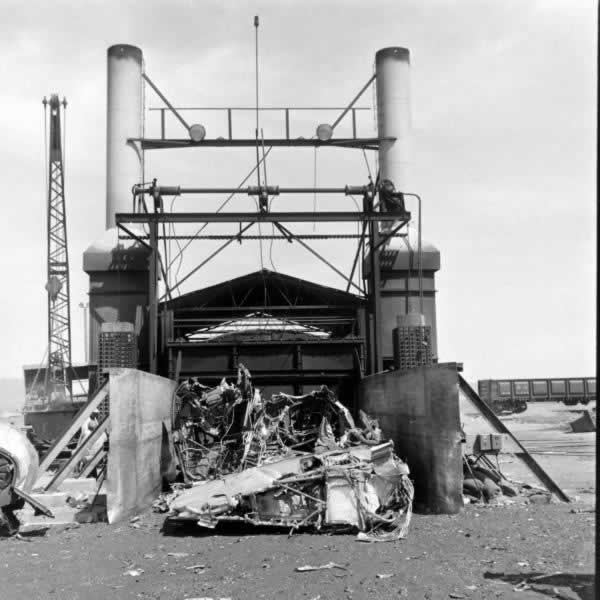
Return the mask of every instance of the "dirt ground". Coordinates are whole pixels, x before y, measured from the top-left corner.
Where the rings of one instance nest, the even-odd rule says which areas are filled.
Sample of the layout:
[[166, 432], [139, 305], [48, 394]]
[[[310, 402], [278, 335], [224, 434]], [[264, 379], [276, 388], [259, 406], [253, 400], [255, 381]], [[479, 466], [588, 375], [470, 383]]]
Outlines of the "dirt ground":
[[[568, 422], [577, 416], [577, 410], [550, 403], [530, 406], [526, 413], [506, 418], [507, 425], [533, 451], [536, 458], [566, 492], [579, 498], [577, 504], [518, 504], [501, 507], [467, 506], [459, 516], [414, 516], [407, 539], [393, 543], [367, 544], [355, 541], [354, 535], [297, 534], [288, 539], [287, 532], [228, 529], [209, 536], [193, 525], [163, 530], [164, 516], [147, 511], [137, 522], [116, 525], [92, 524], [61, 531], [49, 531], [45, 536], [0, 540], [0, 567], [2, 574], [0, 600], [74, 599], [218, 599], [245, 600], [280, 598], [315, 600], [392, 598], [438, 600], [451, 598], [518, 600], [553, 598], [592, 600], [595, 546], [595, 434], [571, 434]], [[295, 572], [296, 566], [321, 565], [331, 562], [345, 567], [311, 572]], [[517, 476], [520, 462], [515, 460], [504, 465]]]
[[[230, 598], [236, 600], [283, 598], [310, 600], [410, 598], [432, 600], [451, 598], [518, 600], [545, 597], [595, 599], [591, 586], [594, 561], [595, 512], [588, 505], [559, 504], [494, 507], [468, 506], [457, 516], [414, 516], [407, 540], [373, 544], [356, 542], [353, 535], [275, 534], [271, 531], [226, 530], [216, 535], [205, 535], [194, 525], [162, 531], [164, 516], [147, 511], [137, 522], [118, 525], [93, 524], [22, 540], [16, 538], [0, 540], [0, 563], [2, 567], [2, 600], [141, 598], [154, 599]], [[332, 561], [344, 567], [312, 572], [295, 572], [295, 568], [304, 565], [322, 565]]]

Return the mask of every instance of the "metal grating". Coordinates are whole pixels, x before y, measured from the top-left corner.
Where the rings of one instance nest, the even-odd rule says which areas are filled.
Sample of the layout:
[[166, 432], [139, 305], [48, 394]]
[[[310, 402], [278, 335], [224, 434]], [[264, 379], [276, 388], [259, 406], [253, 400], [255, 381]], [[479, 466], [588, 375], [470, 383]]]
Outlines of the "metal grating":
[[395, 330], [394, 341], [394, 353], [396, 370], [406, 370], [428, 365], [432, 365], [431, 332], [431, 326], [407, 326], [403, 327], [399, 327]]
[[[98, 378], [100, 383], [107, 378], [109, 369], [114, 368], [137, 368], [138, 351], [137, 336], [133, 330], [133, 325], [126, 323], [107, 323], [102, 326], [103, 331], [99, 334], [98, 357]], [[108, 415], [108, 398], [101, 403], [98, 410], [102, 419]]]

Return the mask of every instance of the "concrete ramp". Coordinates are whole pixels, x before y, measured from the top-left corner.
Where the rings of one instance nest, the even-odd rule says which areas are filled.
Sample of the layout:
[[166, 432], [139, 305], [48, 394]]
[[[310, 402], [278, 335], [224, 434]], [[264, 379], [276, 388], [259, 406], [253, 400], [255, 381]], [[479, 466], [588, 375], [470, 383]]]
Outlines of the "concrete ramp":
[[565, 502], [572, 501], [559, 486], [524, 447], [492, 410], [479, 396], [460, 374], [459, 377], [459, 401], [461, 425], [466, 437], [465, 452], [469, 454], [476, 453], [482, 449], [478, 447], [482, 440], [491, 435], [501, 436], [501, 447], [498, 451], [498, 455], [511, 455], [521, 461], [536, 482]]

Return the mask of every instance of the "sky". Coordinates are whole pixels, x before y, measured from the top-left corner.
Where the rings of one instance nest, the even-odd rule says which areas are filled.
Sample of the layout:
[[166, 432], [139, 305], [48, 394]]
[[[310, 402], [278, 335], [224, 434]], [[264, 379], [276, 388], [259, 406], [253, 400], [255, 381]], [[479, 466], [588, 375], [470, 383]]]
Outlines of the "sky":
[[[409, 184], [423, 199], [423, 236], [440, 248], [442, 265], [436, 279], [439, 360], [463, 362], [467, 379], [590, 376], [595, 372], [596, 306], [596, 152], [597, 6], [590, 0], [280, 0], [264, 1], [104, 0], [39, 2], [4, 0], [0, 32], [2, 96], [0, 161], [4, 191], [0, 262], [3, 278], [0, 377], [20, 377], [22, 365], [41, 361], [46, 347], [46, 199], [43, 98], [54, 92], [67, 98], [65, 166], [74, 362], [83, 362], [83, 313], [78, 304], [87, 301], [88, 279], [82, 268], [82, 252], [105, 231], [106, 48], [115, 43], [131, 43], [143, 49], [147, 74], [176, 106], [252, 106], [254, 101], [254, 14], [260, 15], [260, 94], [262, 106], [345, 106], [370, 77], [377, 49], [401, 45], [411, 50], [411, 90], [414, 145]], [[187, 150], [146, 152], [146, 178], [156, 177], [165, 185], [236, 186], [254, 165], [254, 149], [221, 151]], [[367, 182], [366, 162], [360, 151], [296, 149], [274, 149], [268, 160], [268, 183], [282, 185], [359, 185]], [[263, 250], [263, 266], [340, 288], [344, 282], [299, 247], [283, 241]], [[232, 247], [182, 286], [183, 293], [252, 271], [262, 266], [258, 244]], [[318, 242], [314, 247], [341, 268], [350, 269], [352, 247], [346, 242]], [[302, 113], [292, 119], [292, 135], [309, 137], [332, 113]], [[196, 242], [179, 267], [180, 277], [213, 251], [214, 242]], [[226, 134], [223, 119], [214, 113], [186, 113], [190, 119], [201, 119], [211, 137]], [[178, 198], [175, 210], [212, 210], [220, 199]], [[243, 138], [253, 136], [251, 117], [236, 120], [233, 133]], [[373, 135], [372, 111], [359, 114], [359, 134]], [[282, 135], [282, 121], [264, 117], [265, 137]], [[318, 198], [317, 208], [343, 208], [347, 199]], [[157, 113], [147, 113], [147, 135], [157, 133]], [[241, 196], [231, 208], [250, 211], [249, 199]], [[147, 89], [146, 108], [161, 106], [160, 100]], [[294, 199], [299, 208], [312, 209], [314, 197]], [[168, 134], [182, 136], [175, 121], [168, 120]], [[358, 104], [373, 107], [370, 91]], [[318, 224], [315, 233], [331, 230], [327, 224]]]

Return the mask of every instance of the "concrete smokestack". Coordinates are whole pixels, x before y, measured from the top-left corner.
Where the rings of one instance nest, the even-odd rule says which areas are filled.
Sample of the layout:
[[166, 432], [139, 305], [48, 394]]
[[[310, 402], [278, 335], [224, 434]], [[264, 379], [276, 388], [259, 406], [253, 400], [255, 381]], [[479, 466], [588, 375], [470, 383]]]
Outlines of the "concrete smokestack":
[[[382, 250], [381, 271], [381, 328], [384, 369], [393, 365], [393, 341], [392, 332], [396, 325], [398, 315], [410, 320], [418, 318], [418, 323], [431, 327], [431, 356], [437, 357], [437, 339], [435, 274], [440, 268], [440, 251], [424, 238], [421, 242], [422, 250], [419, 269], [417, 229], [409, 225], [406, 237], [389, 241]], [[412, 132], [410, 102], [410, 51], [401, 47], [389, 47], [378, 51], [375, 57], [378, 137], [394, 137], [396, 141], [381, 141], [379, 151], [380, 182], [391, 180], [397, 192], [414, 192], [410, 183], [411, 145]], [[369, 261], [366, 259], [363, 271], [365, 278], [369, 272]], [[423, 277], [419, 285], [419, 270]], [[423, 298], [421, 303], [420, 292]]]
[[115, 214], [119, 212], [132, 212], [132, 202], [131, 189], [134, 184], [142, 181], [142, 165], [141, 156], [136, 147], [127, 143], [127, 138], [141, 138], [143, 129], [143, 82], [142, 75], [143, 55], [141, 49], [131, 45], [120, 44], [108, 47], [107, 56], [107, 159], [106, 182], [106, 229], [115, 227]]
[[410, 160], [411, 144], [410, 145], [411, 125], [409, 76], [410, 66], [410, 54], [408, 49], [399, 47], [390, 47], [379, 50], [376, 54], [376, 86], [378, 137], [395, 137], [396, 141], [384, 141], [380, 143], [379, 154], [380, 181], [391, 180], [397, 192], [408, 192], [407, 172]]
[[132, 45], [120, 44], [109, 47], [107, 53], [107, 159], [106, 182], [106, 232], [88, 247], [83, 255], [83, 269], [89, 276], [89, 363], [98, 363], [99, 357], [98, 339], [103, 324], [118, 322], [135, 323], [139, 314], [143, 316], [143, 323], [138, 337], [139, 367], [146, 370], [149, 364], [149, 335], [147, 308], [150, 304], [149, 251], [142, 243], [133, 239], [120, 239], [115, 220], [115, 213], [132, 211], [131, 187], [142, 180], [142, 160], [134, 145], [128, 145], [127, 138], [142, 138], [143, 110], [143, 81], [142, 77], [143, 55], [140, 49]]

